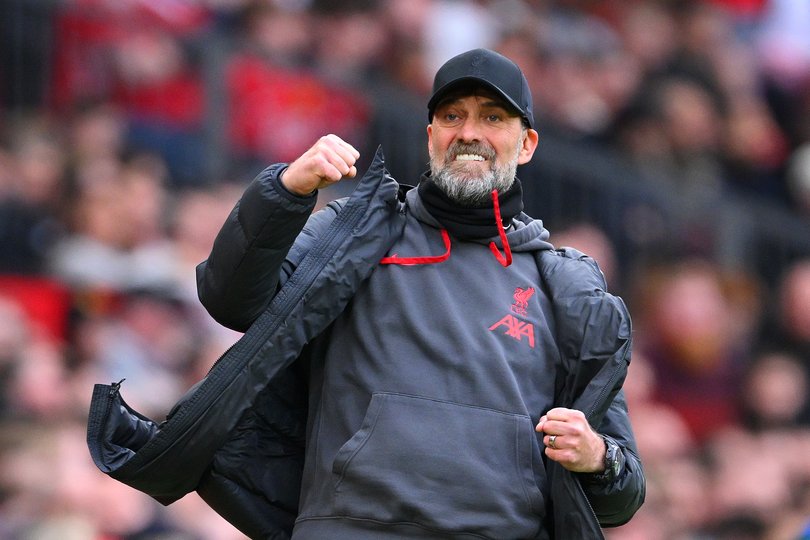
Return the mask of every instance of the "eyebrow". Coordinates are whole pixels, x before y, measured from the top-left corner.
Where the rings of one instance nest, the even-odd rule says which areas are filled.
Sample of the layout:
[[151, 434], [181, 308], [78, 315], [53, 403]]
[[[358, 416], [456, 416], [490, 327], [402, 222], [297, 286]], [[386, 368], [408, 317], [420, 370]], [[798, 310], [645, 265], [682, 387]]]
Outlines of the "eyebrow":
[[[481, 103], [481, 108], [499, 108], [515, 116], [520, 116], [520, 114], [515, 112], [510, 104], [503, 100], [493, 97], [473, 94], [472, 97], [481, 97], [487, 100]], [[450, 106], [460, 101], [466, 97], [471, 96], [468, 94], [464, 94], [453, 97], [452, 96], [440, 102], [436, 107], [436, 109], [447, 106]]]

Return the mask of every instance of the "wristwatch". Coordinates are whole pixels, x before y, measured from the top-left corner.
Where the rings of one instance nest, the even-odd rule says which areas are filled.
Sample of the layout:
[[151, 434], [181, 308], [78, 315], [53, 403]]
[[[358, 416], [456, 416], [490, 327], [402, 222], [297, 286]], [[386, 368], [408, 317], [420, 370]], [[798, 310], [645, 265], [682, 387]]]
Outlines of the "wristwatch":
[[606, 445], [606, 451], [604, 460], [605, 468], [604, 472], [591, 474], [588, 479], [591, 483], [606, 484], [612, 483], [621, 473], [624, 467], [625, 461], [625, 457], [620, 447], [612, 438], [601, 435]]

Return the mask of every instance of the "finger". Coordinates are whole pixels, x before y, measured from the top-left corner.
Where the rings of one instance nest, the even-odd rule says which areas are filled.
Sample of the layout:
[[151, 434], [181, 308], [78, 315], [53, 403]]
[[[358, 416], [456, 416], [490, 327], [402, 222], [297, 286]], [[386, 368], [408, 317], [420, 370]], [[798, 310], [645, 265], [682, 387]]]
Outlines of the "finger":
[[576, 410], [561, 407], [557, 407], [549, 410], [546, 414], [549, 420], [563, 421], [567, 421], [573, 415], [571, 414], [578, 411], [574, 411]]
[[310, 150], [310, 162], [312, 165], [312, 171], [320, 177], [333, 181], [337, 181], [341, 178], [352, 174], [356, 174], [356, 169], [352, 171], [356, 160], [353, 153], [343, 145], [334, 140], [331, 140], [326, 137], [322, 137], [314, 147]]
[[337, 136], [331, 134], [326, 136], [322, 137], [321, 141], [323, 145], [329, 148], [337, 154], [346, 163], [350, 166], [354, 165], [361, 155], [353, 146]]
[[542, 415], [544, 416], [541, 416], [535, 428], [536, 432], [542, 432], [544, 431], [544, 427], [543, 427], [547, 419], [546, 415]]
[[556, 448], [546, 447], [544, 450], [545, 455], [550, 459], [558, 463], [568, 470], [576, 470], [580, 468], [577, 457], [572, 451], [571, 449], [565, 448]]
[[354, 147], [350, 144], [346, 142], [341, 140], [341, 148], [348, 152], [349, 156], [351, 156], [352, 160], [354, 161], [358, 160], [360, 156], [360, 152]]
[[[330, 148], [324, 152], [325, 156], [330, 164], [339, 171], [341, 177], [352, 177], [356, 175], [355, 159], [349, 151], [341, 146], [336, 148]], [[340, 178], [334, 179], [339, 180]]]
[[331, 182], [338, 182], [345, 174], [349, 172], [349, 166], [329, 151], [322, 151], [312, 158], [312, 172], [319, 178]]
[[359, 151], [350, 144], [338, 136], [333, 134], [330, 134], [324, 137], [326, 140], [346, 150], [353, 158], [355, 160], [359, 159], [360, 155]]
[[542, 425], [542, 431], [548, 435], [562, 435], [571, 433], [570, 427], [567, 422], [562, 422], [555, 420], [546, 420]]

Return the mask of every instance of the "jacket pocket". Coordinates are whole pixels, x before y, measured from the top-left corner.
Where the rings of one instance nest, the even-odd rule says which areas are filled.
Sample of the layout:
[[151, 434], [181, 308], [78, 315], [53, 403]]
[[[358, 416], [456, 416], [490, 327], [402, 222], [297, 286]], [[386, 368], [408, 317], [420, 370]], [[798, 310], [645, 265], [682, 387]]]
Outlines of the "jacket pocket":
[[528, 416], [401, 394], [379, 393], [373, 395], [361, 427], [339, 451], [333, 464], [336, 509], [339, 514], [388, 522], [409, 522], [440, 531], [473, 533], [492, 538], [532, 538], [537, 533], [543, 510], [543, 497], [536, 484], [532, 467], [533, 445], [536, 441], [531, 421]]

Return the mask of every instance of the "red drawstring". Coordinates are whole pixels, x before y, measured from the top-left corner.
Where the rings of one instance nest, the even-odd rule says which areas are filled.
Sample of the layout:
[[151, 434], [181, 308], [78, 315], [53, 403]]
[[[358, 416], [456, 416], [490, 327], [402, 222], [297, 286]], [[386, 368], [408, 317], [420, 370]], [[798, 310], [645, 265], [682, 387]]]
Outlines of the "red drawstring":
[[[396, 254], [382, 258], [378, 264], [393, 264], [406, 266], [441, 263], [449, 258], [451, 250], [451, 243], [448, 231], [445, 229], [441, 229], [441, 233], [446, 251], [443, 255], [435, 256], [411, 257], [400, 257]], [[494, 241], [489, 244], [490, 249], [495, 257], [502, 266], [507, 267], [512, 264], [512, 252], [504, 229], [500, 212], [498, 194], [497, 190], [492, 190], [492, 197], [496, 223], [501, 241], [503, 245], [505, 256], [501, 254], [497, 246]]]
[[441, 263], [449, 258], [451, 249], [451, 243], [448, 231], [445, 229], [441, 229], [441, 232], [444, 244], [446, 250], [444, 254], [437, 256], [411, 257], [400, 257], [396, 254], [382, 258], [379, 264], [415, 265]]
[[502, 266], [507, 267], [512, 264], [512, 253], [504, 228], [500, 212], [498, 194], [497, 190], [493, 188], [492, 195], [496, 224], [504, 250], [505, 258], [500, 252], [494, 241], [489, 244], [490, 249], [495, 257]]

